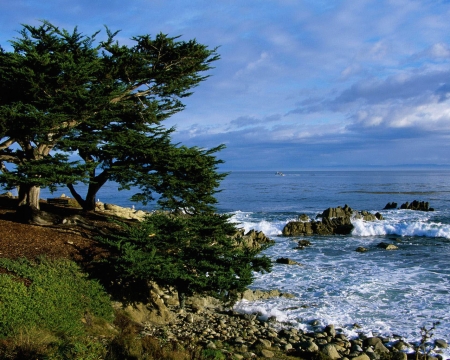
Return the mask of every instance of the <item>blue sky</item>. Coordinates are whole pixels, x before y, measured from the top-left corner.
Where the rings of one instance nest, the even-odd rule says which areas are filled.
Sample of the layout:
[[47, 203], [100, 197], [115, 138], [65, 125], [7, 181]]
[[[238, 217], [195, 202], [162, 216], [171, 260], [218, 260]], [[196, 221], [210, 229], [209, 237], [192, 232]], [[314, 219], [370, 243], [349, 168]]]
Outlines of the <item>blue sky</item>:
[[212, 48], [219, 46], [221, 58], [210, 72], [211, 77], [200, 85], [186, 102], [187, 108], [166, 122], [168, 126], [177, 125], [175, 140], [190, 146], [211, 147], [223, 143], [228, 147], [218, 155], [225, 161], [224, 170], [267, 170], [360, 169], [438, 167], [450, 169], [450, 1], [382, 0], [220, 0], [216, 1], [146, 0], [121, 1], [109, 0], [44, 0], [0, 0], [0, 45], [9, 50], [7, 41], [15, 37], [22, 24], [38, 24], [39, 19], [45, 19], [63, 28], [72, 30], [75, 26], [88, 36], [106, 25], [112, 30], [121, 30], [118, 40], [131, 45], [129, 38], [136, 35], [164, 33], [187, 40], [194, 38]]

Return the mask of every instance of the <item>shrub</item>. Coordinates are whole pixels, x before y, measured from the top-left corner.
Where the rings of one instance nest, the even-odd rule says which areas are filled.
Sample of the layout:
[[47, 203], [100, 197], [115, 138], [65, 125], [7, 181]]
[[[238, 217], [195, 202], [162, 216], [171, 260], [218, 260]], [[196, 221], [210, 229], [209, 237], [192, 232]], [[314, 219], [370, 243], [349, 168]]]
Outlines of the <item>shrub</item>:
[[258, 254], [268, 246], [264, 245], [257, 249], [250, 249], [236, 243], [231, 236], [236, 233], [235, 225], [228, 222], [229, 216], [210, 213], [200, 213], [190, 216], [177, 216], [158, 213], [147, 217], [144, 222], [131, 226], [124, 225], [124, 232], [120, 234], [112, 234], [106, 239], [100, 240], [112, 247], [117, 255], [108, 259], [116, 267], [118, 274], [124, 278], [133, 279], [152, 280], [162, 285], [176, 287], [180, 300], [180, 306], [183, 307], [184, 294], [189, 295], [193, 293], [205, 294], [213, 296], [223, 300], [229, 299], [232, 294], [245, 290], [253, 281], [255, 272], [271, 271], [271, 262], [269, 258]]

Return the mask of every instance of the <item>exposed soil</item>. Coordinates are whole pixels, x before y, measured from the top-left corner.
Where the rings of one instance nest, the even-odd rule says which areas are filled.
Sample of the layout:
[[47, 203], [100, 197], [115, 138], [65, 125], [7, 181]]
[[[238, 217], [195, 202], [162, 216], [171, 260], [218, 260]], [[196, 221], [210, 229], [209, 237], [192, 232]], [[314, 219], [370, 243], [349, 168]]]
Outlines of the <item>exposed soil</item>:
[[94, 239], [100, 235], [99, 231], [108, 232], [113, 230], [118, 226], [109, 221], [107, 217], [96, 213], [83, 213], [80, 209], [51, 205], [41, 202], [41, 209], [61, 216], [80, 215], [93, 229], [76, 225], [66, 226], [39, 226], [21, 222], [15, 211], [16, 202], [12, 199], [1, 197], [0, 202], [0, 257], [13, 258], [23, 258], [34, 259], [40, 256], [45, 256], [49, 258], [68, 258], [80, 263], [85, 263], [102, 258], [108, 255], [108, 250]]

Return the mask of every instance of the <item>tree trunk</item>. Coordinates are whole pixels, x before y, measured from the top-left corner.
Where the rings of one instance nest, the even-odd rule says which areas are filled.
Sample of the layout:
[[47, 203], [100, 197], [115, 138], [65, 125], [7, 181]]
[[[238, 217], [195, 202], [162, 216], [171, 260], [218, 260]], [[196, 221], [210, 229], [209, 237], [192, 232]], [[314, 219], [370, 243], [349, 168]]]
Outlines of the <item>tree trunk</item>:
[[180, 290], [178, 290], [178, 295], [179, 305], [180, 309], [184, 309], [185, 307], [185, 302], [186, 300], [185, 293]]
[[32, 207], [35, 207], [36, 209], [40, 209], [39, 203], [40, 197], [40, 187], [36, 186], [28, 185], [21, 185], [19, 188], [19, 206], [23, 206], [24, 205]]
[[85, 211], [95, 211], [96, 205], [96, 198], [97, 194], [100, 189], [107, 181], [109, 177], [108, 171], [104, 171], [96, 177], [94, 172], [92, 176], [89, 183], [86, 197], [84, 200], [77, 192], [72, 184], [67, 184], [67, 186], [70, 191], [72, 195], [77, 201], [83, 209]]

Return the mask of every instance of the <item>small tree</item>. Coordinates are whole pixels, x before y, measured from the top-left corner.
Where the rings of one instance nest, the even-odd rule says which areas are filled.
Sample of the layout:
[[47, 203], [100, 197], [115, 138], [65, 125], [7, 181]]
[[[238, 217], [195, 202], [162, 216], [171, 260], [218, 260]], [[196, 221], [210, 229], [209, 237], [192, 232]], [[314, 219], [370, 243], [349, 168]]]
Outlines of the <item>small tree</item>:
[[[271, 245], [262, 245], [259, 249], [246, 248], [234, 235], [238, 234], [234, 223], [229, 223], [229, 215], [217, 214], [214, 205], [217, 201], [214, 196], [221, 181], [227, 174], [218, 172], [218, 165], [223, 162], [213, 155], [224, 146], [208, 150], [182, 147], [172, 149], [165, 158], [168, 162], [163, 169], [156, 169], [160, 181], [156, 184], [156, 190], [162, 195], [158, 202], [162, 209], [170, 211], [153, 213], [142, 223], [131, 226], [123, 225], [123, 232], [111, 235], [100, 240], [113, 248], [116, 255], [109, 259], [115, 266], [119, 275], [125, 279], [153, 280], [161, 285], [172, 286], [177, 289], [181, 307], [184, 307], [184, 296], [195, 293], [207, 294], [223, 300], [228, 299], [233, 300], [233, 295], [245, 289], [253, 280], [255, 272], [271, 271], [271, 259], [258, 254]], [[153, 179], [136, 179], [143, 191], [147, 191], [146, 181], [150, 181], [151, 187], [155, 186]]]
[[113, 235], [103, 241], [114, 248], [118, 255], [111, 259], [119, 273], [126, 279], [133, 279], [152, 280], [162, 285], [175, 287], [178, 293], [181, 308], [183, 308], [185, 296], [197, 293], [210, 295], [223, 300], [235, 300], [233, 296], [242, 291], [253, 282], [255, 272], [271, 271], [271, 260], [265, 256], [257, 256], [268, 246], [264, 246], [259, 249], [252, 249], [241, 246], [232, 236], [236, 233], [235, 225], [228, 221], [229, 216], [216, 214], [209, 212], [204, 212], [193, 215], [178, 215], [158, 213], [150, 216], [142, 223], [134, 226], [124, 226], [124, 233]]

